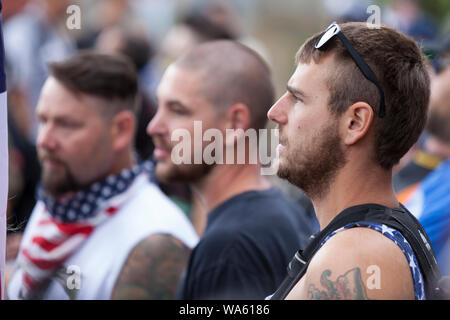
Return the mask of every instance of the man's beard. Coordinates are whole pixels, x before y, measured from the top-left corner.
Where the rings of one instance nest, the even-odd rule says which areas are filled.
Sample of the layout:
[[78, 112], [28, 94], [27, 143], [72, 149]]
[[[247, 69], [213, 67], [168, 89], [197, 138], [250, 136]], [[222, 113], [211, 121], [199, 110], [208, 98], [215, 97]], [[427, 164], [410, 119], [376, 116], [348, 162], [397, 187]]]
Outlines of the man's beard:
[[312, 138], [309, 145], [294, 145], [288, 146], [284, 163], [280, 163], [277, 174], [281, 179], [286, 179], [291, 183], [302, 189], [311, 199], [321, 199], [329, 191], [330, 185], [335, 177], [339, 169], [345, 165], [346, 161], [344, 153], [341, 147], [341, 143], [338, 132], [338, 125], [335, 123], [326, 128], [319, 134]]
[[[160, 182], [167, 183], [196, 183], [211, 172], [215, 164], [205, 164], [202, 159], [202, 163], [194, 164], [194, 152], [192, 152], [192, 158], [190, 159], [190, 163], [186, 163], [176, 164], [172, 162], [172, 155], [173, 145], [172, 145], [164, 139], [158, 136], [154, 136], [153, 141], [155, 145], [168, 151], [171, 156], [163, 160], [158, 160], [155, 169], [155, 175]], [[200, 153], [203, 155], [203, 148]]]
[[157, 163], [155, 173], [158, 180], [164, 183], [173, 183], [177, 182], [182, 183], [194, 183], [199, 181], [204, 177], [208, 175], [214, 166], [214, 164], [210, 165], [204, 163], [200, 164], [196, 164], [186, 165], [183, 164], [179, 165], [172, 164], [168, 167], [161, 163]]
[[[42, 186], [46, 193], [54, 197], [58, 197], [67, 193], [76, 191], [81, 190], [84, 186], [80, 185], [76, 180], [74, 176], [66, 163], [60, 160], [47, 155], [40, 157], [41, 168], [42, 166], [41, 180]], [[56, 169], [46, 169], [46, 167], [42, 165], [45, 159], [50, 159], [59, 163], [61, 168], [57, 168], [61, 172], [58, 176], [55, 171]]]

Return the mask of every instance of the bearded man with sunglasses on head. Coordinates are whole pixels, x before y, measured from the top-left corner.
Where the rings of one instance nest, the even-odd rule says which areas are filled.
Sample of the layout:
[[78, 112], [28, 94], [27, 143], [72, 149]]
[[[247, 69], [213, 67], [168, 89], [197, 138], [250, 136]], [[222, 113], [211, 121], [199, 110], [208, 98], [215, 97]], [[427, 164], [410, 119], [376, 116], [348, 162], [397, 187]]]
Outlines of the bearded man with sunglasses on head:
[[327, 30], [308, 39], [298, 52], [296, 58], [297, 68], [287, 84], [287, 91], [269, 110], [268, 117], [279, 125], [280, 135], [278, 175], [304, 190], [312, 200], [321, 230], [311, 241], [306, 250], [297, 252], [289, 267], [289, 275], [270, 299], [429, 299], [435, 292], [435, 285], [441, 276], [428, 237], [418, 222], [398, 201], [392, 186], [392, 168], [416, 141], [425, 126], [430, 89], [424, 56], [412, 39], [389, 27], [370, 28], [366, 23], [348, 23], [340, 25], [333, 23]]

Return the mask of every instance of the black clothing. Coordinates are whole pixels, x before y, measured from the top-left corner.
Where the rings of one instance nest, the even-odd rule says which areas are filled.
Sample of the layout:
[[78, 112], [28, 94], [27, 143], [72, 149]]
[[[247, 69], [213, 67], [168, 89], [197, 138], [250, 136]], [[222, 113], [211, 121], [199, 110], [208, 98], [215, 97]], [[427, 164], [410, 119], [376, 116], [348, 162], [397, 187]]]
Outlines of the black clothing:
[[313, 224], [307, 220], [302, 208], [289, 201], [278, 189], [273, 188], [262, 191], [248, 191], [235, 196], [222, 203], [209, 213], [206, 230], [201, 240], [192, 253], [186, 274], [178, 295], [179, 299], [263, 299], [274, 291], [285, 277], [288, 264], [297, 249], [305, 244], [311, 232], [309, 227]]

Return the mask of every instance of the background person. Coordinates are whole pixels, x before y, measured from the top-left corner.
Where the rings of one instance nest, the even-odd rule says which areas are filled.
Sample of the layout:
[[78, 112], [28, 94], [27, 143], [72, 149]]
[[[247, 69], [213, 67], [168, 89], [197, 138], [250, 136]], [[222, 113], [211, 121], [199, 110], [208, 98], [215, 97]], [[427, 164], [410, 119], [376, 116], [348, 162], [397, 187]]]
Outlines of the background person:
[[[155, 145], [156, 175], [161, 181], [182, 181], [190, 183], [205, 213], [202, 224], [206, 224], [199, 243], [192, 253], [187, 271], [181, 286], [178, 299], [262, 299], [278, 286], [286, 273], [286, 266], [298, 247], [303, 245], [310, 233], [310, 222], [302, 214], [302, 209], [289, 201], [260, 174], [261, 165], [249, 163], [249, 144], [246, 148], [246, 160], [244, 164], [233, 163], [221, 164], [217, 163], [207, 164], [203, 158], [201, 164], [192, 164], [195, 149], [191, 149], [191, 163], [174, 164], [171, 154], [176, 143], [171, 140], [172, 133], [178, 129], [185, 129], [194, 140], [194, 121], [201, 121], [203, 132], [212, 128], [222, 133], [223, 141], [215, 141], [218, 150], [222, 150], [223, 160], [231, 149], [237, 155], [238, 141], [245, 141], [244, 132], [264, 128], [266, 121], [265, 115], [273, 100], [273, 88], [269, 69], [260, 57], [250, 49], [233, 41], [223, 40], [205, 43], [189, 51], [178, 59], [166, 70], [157, 91], [159, 106], [156, 114], [148, 126], [148, 132], [152, 137]], [[242, 129], [242, 134], [230, 138], [225, 135], [227, 129]], [[189, 148], [199, 144], [202, 154], [208, 143], [196, 140]]]
[[149, 179], [151, 168], [148, 163], [137, 165], [132, 142], [136, 126], [135, 113], [137, 90], [137, 80], [134, 67], [126, 57], [84, 52], [60, 63], [50, 64], [51, 74], [43, 88], [37, 108], [39, 126], [37, 143], [39, 158], [42, 168], [41, 180], [42, 186], [38, 193], [39, 199], [28, 222], [21, 244], [15, 271], [8, 285], [8, 298], [13, 299], [138, 299], [169, 299], [173, 297], [181, 273], [186, 264], [190, 249], [196, 244], [197, 238], [191, 225], [182, 213], [161, 192]]
[[[450, 252], [446, 248], [450, 243], [450, 166], [449, 162], [450, 154], [450, 107], [448, 103], [450, 99], [450, 65], [442, 67], [432, 80], [430, 102], [426, 132], [422, 137], [420, 146], [414, 151], [413, 160], [398, 174], [397, 182], [409, 183], [408, 187], [399, 190], [399, 198], [405, 205], [420, 221], [429, 235], [443, 275], [450, 275], [450, 265], [448, 264]], [[450, 45], [446, 52], [442, 52], [441, 59], [448, 59], [450, 51]]]
[[23, 135], [34, 142], [36, 136], [37, 124], [35, 110], [41, 89], [48, 75], [47, 63], [53, 61], [60, 61], [76, 51], [75, 43], [65, 27], [66, 10], [70, 3], [66, 0], [37, 0], [28, 2], [22, 12], [18, 12], [5, 23], [4, 32], [4, 39], [6, 44], [5, 58], [10, 65], [11, 71], [14, 75], [16, 84], [20, 87], [26, 107], [21, 116], [19, 128], [24, 130]]

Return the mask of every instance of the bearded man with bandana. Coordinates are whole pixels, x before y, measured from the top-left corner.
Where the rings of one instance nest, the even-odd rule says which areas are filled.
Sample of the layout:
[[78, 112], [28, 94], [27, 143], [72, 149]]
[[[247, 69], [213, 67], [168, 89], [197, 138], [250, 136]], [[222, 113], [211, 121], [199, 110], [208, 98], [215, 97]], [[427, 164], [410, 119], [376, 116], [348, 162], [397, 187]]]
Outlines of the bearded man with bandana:
[[181, 274], [186, 265], [190, 250], [198, 240], [194, 230], [186, 217], [151, 181], [152, 164], [145, 162], [137, 164], [133, 144], [136, 122], [135, 116], [138, 87], [135, 69], [125, 57], [108, 55], [91, 52], [81, 52], [65, 61], [50, 64], [50, 75], [43, 88], [37, 107], [39, 125], [37, 143], [39, 158], [42, 167], [41, 186], [38, 192], [38, 201], [34, 209], [23, 236], [14, 272], [7, 286], [8, 299], [172, 299]]

